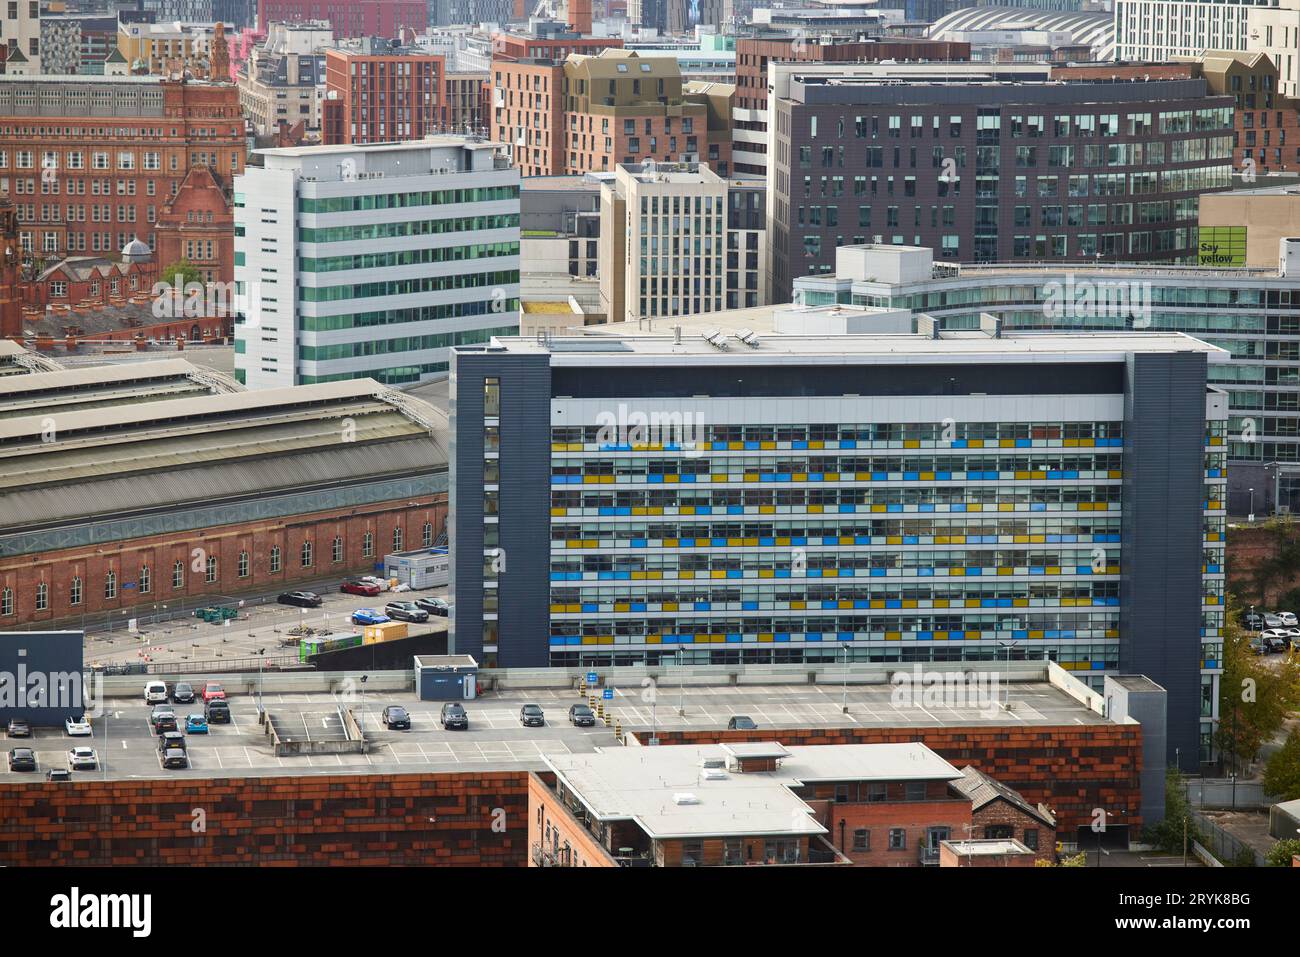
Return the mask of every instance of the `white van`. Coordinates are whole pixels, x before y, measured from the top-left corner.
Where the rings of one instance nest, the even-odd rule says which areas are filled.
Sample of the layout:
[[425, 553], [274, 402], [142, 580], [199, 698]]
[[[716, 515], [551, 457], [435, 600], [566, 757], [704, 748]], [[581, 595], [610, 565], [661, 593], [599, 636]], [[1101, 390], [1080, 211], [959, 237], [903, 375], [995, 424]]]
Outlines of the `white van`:
[[159, 681], [151, 681], [146, 683], [144, 690], [144, 703], [148, 705], [168, 702], [168, 692], [165, 682]]

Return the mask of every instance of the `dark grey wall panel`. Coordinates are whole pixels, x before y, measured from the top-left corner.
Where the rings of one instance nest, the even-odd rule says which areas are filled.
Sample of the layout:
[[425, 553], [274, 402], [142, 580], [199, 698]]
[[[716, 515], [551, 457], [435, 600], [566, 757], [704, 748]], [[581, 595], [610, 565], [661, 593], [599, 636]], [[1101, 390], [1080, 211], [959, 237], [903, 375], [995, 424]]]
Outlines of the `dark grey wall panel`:
[[1125, 672], [1146, 675], [1167, 690], [1167, 758], [1172, 764], [1176, 750], [1185, 769], [1198, 768], [1200, 711], [1200, 652], [1206, 367], [1204, 354], [1130, 355], [1126, 395], [1121, 603], [1122, 613], [1120, 666]]
[[[68, 717], [80, 715], [98, 702], [93, 700], [95, 689], [83, 687], [83, 632], [0, 632], [0, 725], [19, 717], [38, 727], [59, 726]], [[20, 740], [8, 746], [36, 746], [28, 742]], [[142, 675], [140, 689], [146, 679]]]

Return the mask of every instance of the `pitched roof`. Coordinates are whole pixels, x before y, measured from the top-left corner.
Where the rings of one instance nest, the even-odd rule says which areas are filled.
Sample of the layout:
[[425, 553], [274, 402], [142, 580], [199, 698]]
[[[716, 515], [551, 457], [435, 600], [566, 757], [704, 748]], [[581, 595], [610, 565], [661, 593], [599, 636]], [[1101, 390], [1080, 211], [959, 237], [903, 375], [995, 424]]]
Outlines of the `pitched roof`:
[[1055, 818], [1044, 805], [1032, 806], [1020, 793], [971, 766], [968, 766], [962, 770], [962, 777], [952, 782], [951, 786], [972, 800], [973, 811], [977, 811], [995, 801], [1002, 800], [1011, 804], [1023, 813], [1035, 818], [1051, 828], [1056, 826]]

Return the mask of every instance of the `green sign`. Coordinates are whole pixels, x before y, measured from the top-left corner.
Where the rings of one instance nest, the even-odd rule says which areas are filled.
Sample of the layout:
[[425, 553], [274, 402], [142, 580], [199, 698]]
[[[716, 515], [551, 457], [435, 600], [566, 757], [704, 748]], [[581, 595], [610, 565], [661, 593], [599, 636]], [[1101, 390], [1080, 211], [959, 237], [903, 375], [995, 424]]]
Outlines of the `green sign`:
[[1243, 226], [1215, 227], [1202, 226], [1199, 231], [1199, 249], [1198, 261], [1201, 266], [1237, 267], [1246, 265], [1246, 246], [1247, 228]]

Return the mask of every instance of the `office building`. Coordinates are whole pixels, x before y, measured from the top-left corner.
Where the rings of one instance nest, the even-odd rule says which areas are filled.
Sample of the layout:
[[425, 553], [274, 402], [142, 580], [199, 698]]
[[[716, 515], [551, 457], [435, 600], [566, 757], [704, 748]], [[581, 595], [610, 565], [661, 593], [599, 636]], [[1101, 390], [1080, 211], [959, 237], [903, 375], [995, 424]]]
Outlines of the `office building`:
[[388, 41], [373, 36], [348, 42], [325, 52], [325, 98], [322, 108], [323, 136], [325, 145], [380, 143], [420, 139], [429, 134], [444, 131], [443, 97], [446, 68], [443, 56], [422, 53], [418, 48], [395, 47]]
[[321, 128], [321, 94], [325, 86], [325, 49], [333, 44], [333, 35], [326, 21], [316, 21], [303, 24], [271, 23], [264, 43], [254, 49], [241, 69], [238, 81], [241, 107], [257, 133], [264, 135], [275, 131], [280, 124], [303, 124], [305, 129], [318, 135]]
[[391, 38], [399, 36], [403, 28], [421, 33], [428, 25], [428, 8], [426, 0], [352, 0], [348, 2], [329, 0], [324, 4], [311, 0], [259, 0], [257, 7], [258, 28], [265, 32], [272, 22], [304, 22], [325, 19], [336, 37], [352, 38], [374, 36]]
[[795, 299], [811, 307], [833, 303], [924, 312], [952, 330], [978, 328], [982, 312], [1000, 317], [1007, 329], [1067, 332], [1135, 329], [1186, 333], [1222, 349], [1232, 360], [1209, 365], [1209, 384], [1225, 393], [1230, 411], [1225, 448], [1229, 465], [1228, 510], [1244, 517], [1250, 510], [1249, 489], [1255, 489], [1255, 511], [1270, 515], [1279, 503], [1288, 510], [1300, 509], [1300, 387], [1300, 303], [1290, 303], [1297, 270], [1294, 241], [1275, 245], [1270, 266], [1246, 265], [1243, 252], [1256, 231], [1275, 236], [1287, 205], [1268, 214], [1252, 194], [1232, 192], [1212, 206], [1215, 224], [1231, 218], [1236, 225], [1200, 227], [1203, 263], [1195, 268], [1172, 266], [997, 264], [934, 265], [931, 250], [841, 249], [836, 276], [796, 279]]
[[883, 77], [855, 75], [854, 68], [802, 71], [798, 65], [776, 64], [770, 114], [769, 230], [773, 297], [784, 296], [797, 276], [833, 272], [837, 246], [867, 243], [932, 246], [941, 258], [955, 262], [1074, 261], [1195, 261], [1197, 204], [1204, 193], [1230, 188], [1234, 105], [1230, 97], [1207, 96], [1205, 80], [1156, 80], [1126, 83], [940, 79], [902, 84]]
[[1224, 480], [1228, 397], [1207, 385], [1208, 367], [1228, 359], [1225, 351], [1181, 334], [1107, 331], [1090, 335], [1005, 333], [993, 322], [964, 333], [942, 333], [919, 317], [920, 333], [843, 334], [911, 321], [911, 310], [775, 310], [775, 334], [754, 333], [750, 310], [700, 318], [714, 326], [703, 334], [637, 334], [540, 339], [498, 338], [488, 347], [455, 349], [451, 389], [452, 649], [498, 667], [803, 663], [811, 662], [994, 663], [1000, 658], [1050, 660], [1100, 690], [1103, 677], [1123, 671], [1147, 674], [1168, 691], [1170, 752], [1209, 755], [1222, 659]]
[[66, 14], [42, 16], [41, 23], [42, 71], [47, 74], [78, 75], [103, 75], [106, 61], [110, 54], [117, 49], [119, 23], [117, 17], [103, 14]]
[[765, 224], [762, 206], [764, 195], [761, 182], [735, 186], [700, 164], [650, 164], [618, 165], [614, 177], [601, 186], [599, 275], [602, 312], [613, 322], [704, 313], [762, 305]]
[[7, 6], [7, 15], [4, 22], [3, 42], [8, 47], [4, 65], [4, 76], [37, 76], [44, 72], [41, 55], [41, 12], [39, 0], [14, 0]]
[[[67, 254], [116, 254], [136, 237], [159, 251], [159, 216], [167, 203], [174, 203], [191, 169], [205, 167], [228, 195], [233, 177], [243, 171], [245, 155], [244, 129], [235, 85], [183, 79], [175, 81], [157, 77], [29, 77], [0, 75], [0, 189], [14, 199], [22, 251], [55, 260]], [[230, 262], [212, 267], [228, 277]]]
[[324, 146], [263, 150], [264, 167], [250, 169], [236, 182], [235, 277], [242, 298], [236, 324], [235, 375], [252, 389], [368, 377], [390, 384], [411, 383], [447, 373], [450, 348], [517, 331], [519, 284], [519, 174], [492, 144], [465, 137], [441, 136], [408, 143], [356, 147]]

